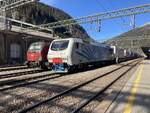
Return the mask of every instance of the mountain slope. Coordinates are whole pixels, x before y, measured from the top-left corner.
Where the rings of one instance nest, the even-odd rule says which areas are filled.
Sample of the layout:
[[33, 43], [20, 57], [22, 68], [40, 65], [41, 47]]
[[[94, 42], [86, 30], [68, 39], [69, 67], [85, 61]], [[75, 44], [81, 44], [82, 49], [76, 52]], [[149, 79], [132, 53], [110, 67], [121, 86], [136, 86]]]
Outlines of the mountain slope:
[[145, 25], [134, 29], [122, 34], [111, 39], [106, 42], [107, 43], [111, 45], [117, 45], [118, 47], [125, 48], [129, 49], [129, 50], [137, 52], [142, 54], [142, 50], [141, 47], [150, 47], [150, 24], [145, 24]]
[[[67, 19], [71, 19], [72, 17], [63, 11], [57, 8], [55, 8], [51, 6], [46, 5], [42, 3], [34, 3], [26, 5], [25, 5], [9, 12], [7, 14], [8, 17], [11, 17], [15, 19], [30, 23], [37, 25], [49, 23], [58, 21]], [[63, 38], [68, 37], [74, 37], [85, 38], [89, 38], [88, 34], [87, 33], [81, 26], [77, 25], [72, 25], [74, 26], [65, 27], [54, 29], [54, 32], [59, 36]]]

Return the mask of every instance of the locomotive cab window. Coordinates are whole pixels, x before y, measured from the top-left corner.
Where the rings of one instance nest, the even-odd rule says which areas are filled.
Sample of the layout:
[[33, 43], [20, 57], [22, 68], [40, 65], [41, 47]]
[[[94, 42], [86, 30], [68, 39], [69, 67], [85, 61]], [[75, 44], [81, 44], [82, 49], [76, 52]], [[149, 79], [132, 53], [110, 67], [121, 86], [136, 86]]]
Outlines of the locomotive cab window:
[[41, 51], [43, 46], [41, 43], [35, 43], [31, 44], [31, 46], [29, 47], [29, 51], [33, 51], [31, 52], [37, 51]]
[[64, 50], [68, 48], [69, 41], [65, 40], [61, 41], [55, 41], [52, 43], [51, 50], [56, 51]]

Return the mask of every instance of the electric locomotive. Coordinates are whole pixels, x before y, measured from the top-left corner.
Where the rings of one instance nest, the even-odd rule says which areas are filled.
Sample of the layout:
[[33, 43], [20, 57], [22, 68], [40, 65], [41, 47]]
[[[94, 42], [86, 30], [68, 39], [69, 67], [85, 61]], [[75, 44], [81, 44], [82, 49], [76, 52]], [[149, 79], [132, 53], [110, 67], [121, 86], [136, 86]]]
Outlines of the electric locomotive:
[[52, 70], [55, 72], [61, 72], [66, 73], [75, 69], [83, 67], [90, 65], [95, 65], [99, 64], [103, 62], [108, 62], [113, 60], [114, 58], [113, 49], [109, 46], [108, 45], [99, 43], [93, 40], [87, 40], [76, 38], [68, 38], [66, 39], [61, 39], [53, 40], [50, 46], [50, 48], [48, 54], [48, 60], [51, 65], [52, 63]]
[[49, 65], [47, 57], [48, 52], [50, 44], [50, 42], [36, 42], [32, 43], [29, 47], [29, 48], [27, 52], [27, 60], [26, 65], [29, 67], [40, 67], [42, 69], [48, 69]]

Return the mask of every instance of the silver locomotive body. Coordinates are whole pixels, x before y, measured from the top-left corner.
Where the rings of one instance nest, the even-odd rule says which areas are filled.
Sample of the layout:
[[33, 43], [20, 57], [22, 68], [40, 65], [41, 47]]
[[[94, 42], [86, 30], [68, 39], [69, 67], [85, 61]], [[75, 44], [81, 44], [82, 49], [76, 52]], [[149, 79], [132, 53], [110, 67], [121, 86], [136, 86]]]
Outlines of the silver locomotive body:
[[84, 67], [90, 64], [95, 64], [93, 65], [103, 62], [110, 61], [114, 60], [115, 56], [114, 58], [113, 50], [112, 48], [104, 44], [101, 44], [97, 42], [93, 41], [86, 41], [82, 39], [74, 38], [70, 38], [66, 39], [62, 39], [54, 40], [51, 44], [49, 51], [48, 56], [49, 63], [52, 63], [53, 64], [52, 69], [53, 71], [58, 72], [67, 72], [70, 70], [72, 70], [80, 67]]

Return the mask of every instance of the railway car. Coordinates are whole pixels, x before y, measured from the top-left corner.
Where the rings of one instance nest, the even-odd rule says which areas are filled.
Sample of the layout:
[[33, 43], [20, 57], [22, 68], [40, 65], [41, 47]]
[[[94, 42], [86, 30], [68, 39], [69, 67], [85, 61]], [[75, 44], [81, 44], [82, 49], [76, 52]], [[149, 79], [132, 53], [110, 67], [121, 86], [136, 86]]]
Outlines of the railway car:
[[34, 42], [36, 43], [32, 43], [29, 47], [28, 51], [27, 52], [27, 60], [26, 65], [29, 67], [40, 67], [42, 69], [47, 69], [48, 67], [48, 61], [47, 56], [50, 44], [50, 42]]
[[93, 41], [89, 41], [77, 38], [69, 38], [67, 39], [61, 39], [55, 40], [51, 43], [50, 48], [48, 54], [48, 60], [52, 65], [52, 70], [55, 72], [68, 72], [75, 69], [89, 65], [89, 64], [94, 65], [100, 64], [100, 63], [104, 62], [108, 62], [113, 60], [114, 58], [113, 49], [109, 46], [105, 44], [102, 44], [92, 40]]
[[112, 49], [113, 47], [114, 60], [115, 58], [114, 62], [115, 60], [115, 63], [117, 63], [128, 60], [131, 58], [132, 58], [132, 53], [129, 51], [125, 49], [119, 48], [115, 46], [111, 46]]

